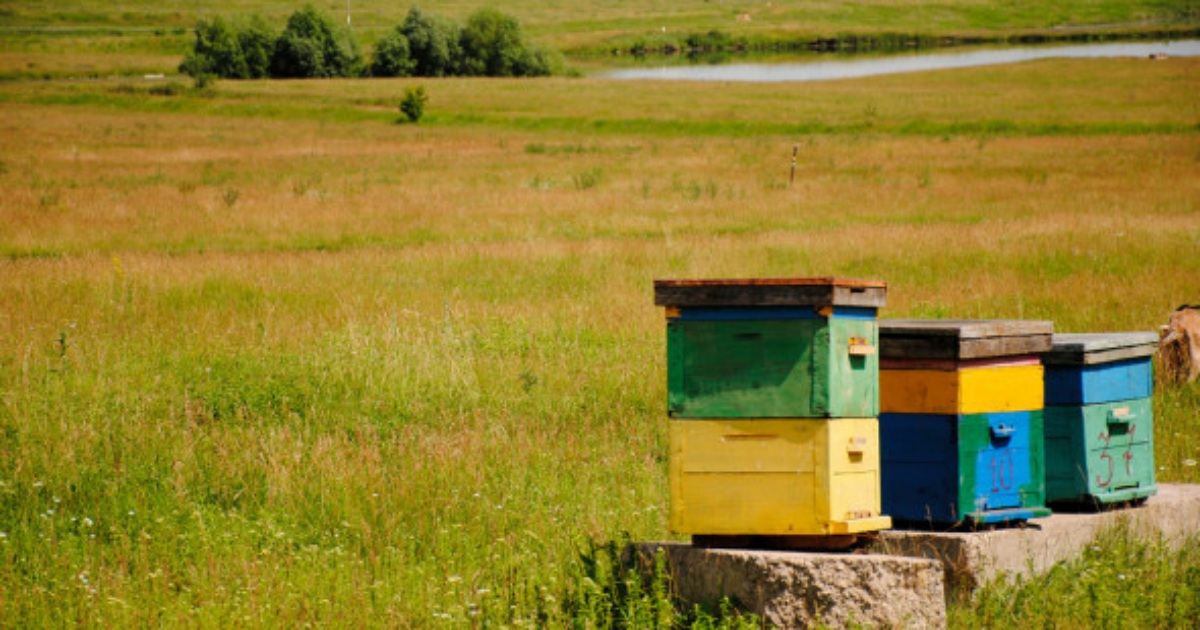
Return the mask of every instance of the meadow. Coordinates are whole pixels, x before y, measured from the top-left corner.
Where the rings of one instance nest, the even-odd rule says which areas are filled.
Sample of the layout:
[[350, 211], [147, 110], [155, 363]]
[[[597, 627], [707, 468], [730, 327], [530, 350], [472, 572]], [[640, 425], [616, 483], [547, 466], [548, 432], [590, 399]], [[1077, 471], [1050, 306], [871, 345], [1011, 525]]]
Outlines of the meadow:
[[[645, 585], [614, 570], [611, 553], [625, 540], [666, 539], [665, 321], [651, 299], [655, 278], [837, 275], [888, 281], [886, 317], [1049, 318], [1061, 332], [1155, 330], [1178, 304], [1200, 302], [1200, 60], [1044, 60], [1020, 65], [807, 84], [621, 83], [592, 78], [221, 82], [203, 91], [180, 79], [65, 78], [0, 83], [0, 626], [646, 627], [754, 625], [729, 613], [670, 613], [663, 581]], [[1084, 557], [1030, 583], [993, 585], [951, 610], [951, 625], [1161, 626], [1185, 624], [1200, 610], [1200, 539], [1176, 551], [1114, 531]], [[1200, 483], [1200, 390], [1161, 383], [1155, 396], [1158, 481]], [[127, 3], [94, 22], [139, 27], [152, 6], [185, 14], [168, 26], [188, 26], [191, 3]], [[397, 106], [406, 88], [420, 84], [431, 97], [421, 124], [402, 124]], [[122, 54], [83, 51], [102, 77], [133, 67]], [[663, 4], [656, 12], [743, 11], [738, 2]], [[88, 23], [82, 3], [60, 3], [63, 23]], [[183, 55], [150, 48], [148, 69]], [[4, 17], [15, 20], [34, 3], [9, 2]], [[1063, 3], [1075, 12], [1131, 3]], [[77, 32], [62, 55], [94, 40]], [[613, 4], [595, 9], [628, 18], [629, 8]], [[800, 150], [794, 181], [788, 182], [793, 146]], [[552, 25], [529, 9], [522, 22]], [[57, 63], [51, 50], [32, 63]]]
[[[792, 46], [818, 38], [866, 36], [898, 37], [921, 36], [928, 44], [947, 37], [1001, 41], [1011, 38], [1090, 38], [1142, 36], [1183, 30], [1195, 37], [1200, 11], [1190, 0], [1056, 0], [1033, 3], [1002, 3], [991, 0], [959, 0], [949, 3], [890, 0], [807, 0], [803, 2], [764, 2], [757, 0], [640, 0], [634, 3], [605, 0], [577, 0], [549, 3], [530, 0], [510, 0], [498, 8], [516, 17], [535, 42], [570, 54], [579, 62], [592, 56], [608, 60], [610, 51], [678, 43], [688, 35], [717, 31], [767, 48]], [[277, 0], [227, 0], [199, 3], [194, 0], [121, 0], [115, 3], [92, 0], [6, 0], [0, 4], [0, 79], [138, 75], [175, 72], [194, 40], [191, 30], [199, 19], [218, 15], [228, 19], [257, 14], [281, 30], [290, 14], [308, 3], [352, 28], [357, 40], [367, 49], [403, 20], [411, 6], [461, 22], [482, 5], [474, 0], [436, 0], [424, 3], [398, 3], [385, 0], [328, 0], [284, 2]]]

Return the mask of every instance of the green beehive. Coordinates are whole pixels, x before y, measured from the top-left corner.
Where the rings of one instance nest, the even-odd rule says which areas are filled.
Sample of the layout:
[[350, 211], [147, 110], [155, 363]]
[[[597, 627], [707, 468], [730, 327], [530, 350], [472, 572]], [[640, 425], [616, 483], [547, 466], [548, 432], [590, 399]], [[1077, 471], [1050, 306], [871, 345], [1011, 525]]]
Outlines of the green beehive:
[[1153, 434], [1151, 398], [1079, 406], [1051, 406], [1046, 408], [1045, 438], [1048, 455], [1046, 465], [1047, 495], [1055, 502], [1079, 502], [1104, 504], [1138, 501], [1156, 493], [1153, 447]]
[[1054, 504], [1094, 506], [1115, 505], [1143, 500], [1157, 493], [1153, 445], [1154, 419], [1152, 400], [1153, 384], [1151, 359], [1157, 347], [1157, 335], [1151, 332], [1054, 334], [1052, 350], [1043, 357], [1046, 367], [1046, 410], [1045, 423], [1047, 500]]
[[886, 285], [881, 282], [821, 278], [815, 279], [760, 280], [656, 281], [656, 303], [667, 307], [668, 411], [675, 418], [785, 418], [876, 417], [879, 409], [878, 332], [875, 313], [885, 303]]

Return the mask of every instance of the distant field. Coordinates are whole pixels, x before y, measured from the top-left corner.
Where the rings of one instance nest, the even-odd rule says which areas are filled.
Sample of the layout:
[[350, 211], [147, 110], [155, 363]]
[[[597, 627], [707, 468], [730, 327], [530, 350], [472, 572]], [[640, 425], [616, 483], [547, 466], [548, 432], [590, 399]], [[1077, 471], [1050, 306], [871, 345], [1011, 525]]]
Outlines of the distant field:
[[[604, 619], [596, 546], [623, 539], [666, 539], [665, 325], [650, 292], [654, 278], [838, 275], [889, 281], [887, 317], [1047, 318], [1061, 331], [1155, 330], [1178, 304], [1200, 301], [1200, 116], [1200, 60], [1061, 61], [801, 85], [619, 83], [593, 79], [420, 81], [432, 96], [422, 125], [397, 124], [399, 96], [416, 81], [219, 82], [214, 92], [196, 93], [189, 82], [127, 79], [0, 82], [0, 588], [0, 626], [560, 626]], [[1195, 609], [1174, 603], [1195, 571], [1198, 542], [1176, 557], [1159, 549], [1148, 562], [1119, 542], [1098, 563], [1136, 562], [1149, 594], [1087, 602], [1088, 575], [1019, 592], [994, 591], [978, 605], [955, 608], [956, 628], [1009, 618], [1078, 623], [1038, 604], [1040, 593], [1074, 592], [1082, 611], [1169, 626]], [[1162, 482], [1200, 482], [1200, 396], [1195, 388], [1161, 388], [1156, 397], [1158, 474]], [[795, 184], [787, 183], [793, 145], [800, 148]]]
[[[1189, 0], [1065, 0], [1031, 3], [999, 3], [989, 0], [967, 0], [953, 3], [905, 2], [901, 0], [782, 2], [739, 0], [647, 0], [635, 3], [596, 0], [550, 3], [516, 0], [500, 7], [518, 18], [526, 30], [537, 42], [568, 52], [601, 52], [642, 42], [651, 43], [681, 34], [719, 30], [732, 36], [779, 43], [849, 34], [903, 34], [1000, 37], [1034, 33], [1062, 36], [1067, 34], [1134, 32], [1200, 25], [1200, 10]], [[11, 0], [0, 3], [0, 77], [84, 76], [131, 75], [174, 72], [192, 42], [191, 28], [203, 16], [262, 14], [281, 29], [288, 16], [305, 2], [234, 0], [198, 3], [193, 0], [125, 0], [111, 4], [90, 0], [41, 1]], [[369, 48], [382, 34], [400, 22], [413, 4], [376, 0], [323, 0], [314, 4], [341, 23], [348, 19], [359, 41]], [[476, 2], [439, 1], [418, 4], [423, 10], [462, 21], [481, 4]]]

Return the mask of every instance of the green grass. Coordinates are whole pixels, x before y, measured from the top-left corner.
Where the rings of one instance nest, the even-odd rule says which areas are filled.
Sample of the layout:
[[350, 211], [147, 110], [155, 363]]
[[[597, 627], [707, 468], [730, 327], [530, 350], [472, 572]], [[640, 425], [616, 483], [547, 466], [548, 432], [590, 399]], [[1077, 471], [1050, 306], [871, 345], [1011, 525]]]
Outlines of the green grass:
[[[223, 626], [558, 627], [730, 626], [755, 621], [718, 610], [671, 612], [663, 604], [664, 577], [643, 582], [614, 567], [620, 541], [668, 538], [663, 315], [652, 303], [651, 280], [666, 277], [846, 275], [888, 280], [887, 317], [1049, 318], [1060, 331], [1153, 330], [1200, 291], [1196, 60], [1050, 60], [1004, 67], [799, 85], [617, 83], [596, 79], [422, 81], [432, 97], [421, 125], [396, 125], [396, 106], [409, 81], [220, 82], [212, 93], [151, 94], [154, 80], [8, 81], [0, 84], [0, 138], [0, 462], [0, 627], [219, 625]], [[1082, 601], [1080, 623], [1129, 617], [1132, 626], [1166, 626], [1194, 611], [1195, 542], [1178, 554], [1123, 536], [1108, 536], [1088, 556], [1042, 580], [992, 587], [952, 611], [953, 626], [1074, 624], [1046, 602]], [[1200, 402], [1195, 389], [1161, 385], [1155, 397], [1159, 481], [1200, 483]], [[1134, 564], [1141, 589], [1108, 595], [1118, 567]], [[787, 184], [793, 145], [801, 149], [795, 182]]]
[[1029, 579], [1002, 579], [981, 589], [970, 602], [951, 609], [950, 622], [951, 627], [990, 627], [1131, 628], [1186, 627], [1192, 625], [1200, 612], [1200, 539], [1194, 537], [1171, 544], [1163, 540], [1147, 539], [1121, 526], [1101, 534], [1075, 559], [1057, 565], [1044, 575]]
[[[817, 38], [871, 41], [869, 45], [892, 48], [914, 39], [930, 44], [949, 37], [973, 41], [1001, 42], [1021, 37], [1084, 38], [1194, 32], [1200, 16], [1194, 4], [1185, 0], [1063, 0], [1035, 3], [999, 3], [983, 0], [949, 3], [915, 3], [884, 0], [849, 2], [842, 0], [766, 5], [746, 0], [643, 1], [634, 5], [598, 1], [549, 4], [520, 0], [503, 6], [539, 44], [587, 56], [644, 46], [657, 50], [668, 44], [678, 46], [691, 34], [718, 30], [760, 49], [802, 49]], [[207, 4], [200, 10], [193, 1], [123, 2], [118, 8], [92, 0], [72, 0], [52, 3], [11, 0], [0, 9], [0, 79], [174, 73], [193, 40], [190, 30], [201, 16], [221, 15], [230, 18], [258, 12], [282, 30], [288, 16], [304, 3], [231, 0]], [[350, 23], [359, 41], [369, 49], [380, 37], [402, 21], [411, 5], [380, 0], [356, 0], [350, 4]], [[422, 5], [421, 9], [463, 22], [478, 3], [441, 1]], [[331, 0], [315, 4], [341, 24], [345, 23], [347, 4]]]

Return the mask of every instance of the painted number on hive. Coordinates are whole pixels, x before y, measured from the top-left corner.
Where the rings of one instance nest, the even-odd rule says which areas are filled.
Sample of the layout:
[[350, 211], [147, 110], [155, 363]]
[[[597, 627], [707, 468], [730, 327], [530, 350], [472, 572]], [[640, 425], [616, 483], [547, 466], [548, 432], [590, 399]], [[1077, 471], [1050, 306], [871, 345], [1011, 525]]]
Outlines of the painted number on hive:
[[[1103, 432], [1098, 437], [1104, 444], [1100, 457], [1102, 462], [1106, 461], [1108, 470], [1107, 477], [1097, 474], [1096, 481], [1099, 487], [1106, 488], [1111, 485], [1115, 472], [1115, 460], [1110, 452], [1112, 436], [1109, 432]], [[1136, 424], [1130, 424], [1128, 432], [1129, 439], [1125, 451], [1121, 456], [1125, 463], [1126, 474], [1132, 476], [1133, 472], [1133, 445], [1136, 428]]]
[[991, 490], [993, 493], [1011, 490], [1015, 482], [1015, 465], [1013, 455], [1009, 448], [1005, 448], [992, 454], [990, 462], [990, 467], [992, 478], [992, 486]]

